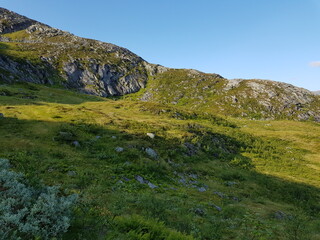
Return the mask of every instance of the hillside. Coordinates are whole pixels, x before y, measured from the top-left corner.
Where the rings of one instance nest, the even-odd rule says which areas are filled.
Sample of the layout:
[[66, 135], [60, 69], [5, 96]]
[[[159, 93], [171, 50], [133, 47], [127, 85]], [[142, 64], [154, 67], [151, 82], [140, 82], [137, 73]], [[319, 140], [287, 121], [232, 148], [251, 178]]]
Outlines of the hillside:
[[201, 239], [256, 239], [319, 239], [319, 196], [320, 147], [318, 137], [320, 133], [319, 124], [308, 122], [278, 121], [251, 121], [243, 119], [225, 119], [209, 114], [159, 104], [124, 100], [110, 100], [32, 84], [0, 85], [0, 111], [4, 117], [0, 118], [0, 158], [10, 159], [15, 171], [24, 173], [34, 182], [42, 181], [50, 185], [60, 185], [66, 192], [79, 194], [80, 200], [75, 211], [76, 216], [68, 232], [63, 239], [143, 239]]
[[216, 74], [206, 74], [194, 70], [172, 69], [150, 78], [146, 89], [140, 99], [144, 101], [151, 101], [180, 106], [192, 109], [196, 109], [217, 114], [230, 115], [237, 117], [248, 117], [252, 119], [288, 119], [311, 120], [320, 121], [320, 97], [307, 90], [288, 84], [279, 82], [253, 79], [254, 80], [246, 80], [240, 79], [228, 80]]
[[320, 97], [309, 91], [284, 83], [261, 80], [228, 80], [216, 74], [205, 74], [195, 70], [179, 69], [171, 69], [149, 63], [128, 50], [109, 43], [78, 37], [58, 29], [53, 28], [0, 7], [0, 74], [2, 81], [10, 82], [21, 81], [62, 86], [68, 88], [75, 89], [80, 92], [104, 97], [119, 96], [140, 91], [145, 93], [140, 100], [158, 102], [197, 108], [214, 113], [259, 119], [291, 119], [320, 121]]
[[[320, 108], [320, 98], [310, 91], [283, 83], [256, 79], [248, 80], [237, 79], [229, 80], [217, 74], [208, 74], [188, 69], [172, 69], [149, 63], [128, 50], [112, 44], [81, 38], [0, 8], [0, 174], [0, 240], [44, 240], [48, 239], [81, 240], [139, 240], [221, 240], [316, 240], [320, 239]], [[21, 203], [14, 207], [10, 204], [18, 198], [4, 199], [7, 192], [20, 193], [11, 186], [18, 183], [12, 182], [7, 187], [2, 179], [4, 171], [3, 159], [9, 160], [13, 173], [24, 174], [26, 182], [39, 192], [41, 186], [60, 186], [62, 197], [77, 194], [78, 200], [71, 210], [70, 228], [65, 218], [66, 233], [61, 229], [59, 235], [40, 235], [40, 231], [51, 227], [38, 207], [34, 211], [36, 216], [42, 219], [31, 233], [26, 231], [30, 226], [18, 227], [17, 220], [21, 212], [26, 212]], [[15, 214], [8, 216], [3, 213], [9, 210]], [[22, 217], [21, 221], [29, 220]]]

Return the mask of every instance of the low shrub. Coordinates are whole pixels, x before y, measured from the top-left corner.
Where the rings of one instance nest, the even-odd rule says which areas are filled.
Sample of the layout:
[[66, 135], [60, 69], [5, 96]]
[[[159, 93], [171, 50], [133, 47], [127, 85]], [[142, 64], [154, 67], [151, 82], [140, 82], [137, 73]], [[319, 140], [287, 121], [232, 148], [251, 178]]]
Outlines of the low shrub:
[[5, 159], [0, 159], [0, 240], [16, 239], [30, 239], [34, 238], [39, 239], [47, 239], [56, 238], [67, 231], [70, 225], [71, 211], [71, 207], [76, 202], [77, 195], [63, 196], [62, 197], [58, 187], [43, 186], [40, 188], [35, 188], [31, 186], [22, 174], [11, 171], [9, 161]]

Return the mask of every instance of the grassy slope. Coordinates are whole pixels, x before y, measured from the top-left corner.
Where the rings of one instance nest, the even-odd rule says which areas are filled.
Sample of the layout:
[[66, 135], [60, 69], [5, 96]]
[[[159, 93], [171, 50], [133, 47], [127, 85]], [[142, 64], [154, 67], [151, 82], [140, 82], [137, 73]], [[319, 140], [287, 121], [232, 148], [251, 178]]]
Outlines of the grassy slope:
[[[144, 103], [127, 100], [114, 100], [82, 95], [68, 91], [29, 84], [0, 86], [0, 111], [7, 117], [0, 120], [0, 157], [9, 158], [16, 170], [23, 172], [34, 182], [41, 180], [50, 185], [60, 184], [65, 191], [79, 193], [82, 199], [75, 211], [77, 216], [70, 231], [65, 235], [66, 239], [189, 239], [284, 239], [320, 239], [319, 204], [319, 124], [308, 122], [280, 121], [254, 121], [234, 119], [227, 120], [211, 115], [151, 103]], [[138, 174], [159, 187], [151, 190], [146, 184], [140, 184], [134, 179]], [[145, 153], [145, 147], [150, 147], [157, 151], [159, 158], [154, 160]], [[279, 211], [285, 212], [287, 217], [278, 220], [274, 214]], [[156, 133], [155, 140], [146, 136], [147, 131]], [[194, 145], [191, 150], [184, 146], [185, 141]], [[119, 153], [115, 151], [115, 147], [123, 147], [124, 151]], [[72, 141], [78, 141], [82, 147], [74, 147]], [[199, 193], [199, 187], [206, 187], [207, 191]], [[62, 136], [59, 132], [68, 132], [69, 136]]]
[[[320, 98], [315, 98], [312, 104], [304, 105], [300, 112], [295, 110], [295, 105], [288, 106], [283, 110], [283, 106], [281, 93], [284, 91], [280, 88], [274, 87], [271, 82], [264, 81], [265, 88], [270, 89], [276, 93], [277, 97], [271, 98], [265, 93], [254, 91], [246, 85], [249, 83], [259, 83], [259, 80], [249, 80], [241, 82], [238, 87], [228, 90], [224, 89], [227, 85], [227, 80], [220, 77], [214, 74], [207, 74], [184, 69], [170, 69], [170, 70], [150, 78], [146, 90], [152, 96], [150, 100], [196, 110], [210, 112], [216, 114], [230, 115], [236, 117], [247, 117], [253, 119], [264, 119], [268, 118], [277, 119], [296, 119], [300, 113], [308, 112], [309, 110], [317, 112], [320, 108]], [[266, 102], [270, 102], [276, 112], [272, 112], [262, 103]], [[134, 99], [143, 96], [140, 92], [127, 97]]]

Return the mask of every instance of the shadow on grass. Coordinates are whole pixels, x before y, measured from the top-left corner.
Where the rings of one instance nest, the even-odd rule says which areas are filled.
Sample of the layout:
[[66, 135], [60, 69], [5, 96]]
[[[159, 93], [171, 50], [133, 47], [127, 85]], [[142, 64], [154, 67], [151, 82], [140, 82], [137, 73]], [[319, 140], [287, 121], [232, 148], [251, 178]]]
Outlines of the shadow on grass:
[[[96, 125], [71, 123], [21, 120], [13, 118], [0, 118], [0, 157], [9, 159], [18, 171], [22, 171], [32, 179], [41, 179], [48, 184], [60, 184], [64, 188], [80, 193], [83, 200], [83, 212], [78, 214], [86, 219], [77, 220], [70, 234], [86, 233], [96, 234], [101, 215], [105, 211], [107, 216], [119, 214], [138, 213], [145, 205], [140, 205], [133, 199], [123, 199], [123, 209], [116, 214], [112, 205], [116, 205], [119, 200], [112, 201], [118, 193], [116, 187], [120, 179], [124, 183], [123, 176], [132, 179], [132, 183], [129, 188], [122, 188], [136, 198], [145, 191], [160, 194], [171, 200], [172, 192], [163, 187], [153, 190], [145, 187], [135, 182], [134, 177], [140, 175], [147, 178], [160, 186], [169, 186], [177, 183], [173, 180], [176, 168], [167, 162], [172, 161], [179, 165], [178, 170], [183, 171], [189, 169], [188, 165], [196, 166], [205, 162], [215, 164], [216, 168], [220, 168], [221, 172], [226, 171], [224, 176], [211, 173], [203, 177], [208, 178], [213, 175], [215, 179], [221, 177], [220, 182], [239, 180], [245, 193], [243, 197], [250, 201], [260, 197], [278, 203], [286, 203], [304, 210], [306, 214], [317, 216], [320, 210], [319, 199], [319, 189], [305, 184], [291, 182], [258, 173], [250, 167], [251, 161], [248, 157], [243, 156], [241, 150], [248, 144], [226, 135], [209, 132], [193, 132], [199, 136], [199, 145], [182, 143], [179, 139], [173, 138], [169, 140], [158, 136], [153, 139], [141, 134], [129, 134], [124, 131], [113, 130], [107, 125], [103, 127]], [[153, 158], [146, 153], [147, 147], [155, 150], [158, 156]], [[175, 209], [169, 209], [168, 215], [175, 215]], [[234, 158], [240, 159], [237, 164], [231, 165]], [[170, 220], [163, 219], [170, 226]], [[256, 186], [255, 190], [251, 188], [252, 184]], [[154, 214], [153, 218], [160, 218]], [[186, 231], [182, 227], [181, 231]]]

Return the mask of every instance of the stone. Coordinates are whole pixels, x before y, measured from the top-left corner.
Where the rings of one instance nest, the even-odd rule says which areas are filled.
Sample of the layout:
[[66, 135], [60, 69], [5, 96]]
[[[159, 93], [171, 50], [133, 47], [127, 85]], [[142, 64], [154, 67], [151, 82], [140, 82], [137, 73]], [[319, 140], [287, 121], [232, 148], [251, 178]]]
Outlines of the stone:
[[194, 211], [195, 214], [200, 216], [204, 216], [205, 215], [205, 211], [203, 209], [199, 208], [195, 208]]
[[158, 157], [158, 153], [157, 155], [156, 151], [151, 148], [146, 148], [145, 151], [151, 158], [157, 159]]
[[230, 186], [228, 187], [233, 186], [234, 186], [238, 184], [237, 182], [229, 181], [224, 183], [226, 184], [224, 185]]
[[80, 143], [77, 141], [73, 141], [72, 144], [74, 147], [81, 147]]
[[205, 187], [202, 187], [198, 188], [199, 193], [200, 192], [204, 192], [207, 191]]
[[190, 143], [186, 142], [187, 143], [184, 143], [185, 148], [186, 146], [187, 151], [187, 155], [189, 156], [193, 156], [197, 154], [197, 147], [194, 145]]
[[287, 214], [281, 211], [278, 211], [274, 213], [274, 217], [277, 219], [281, 220], [286, 218], [287, 216]]
[[222, 208], [218, 206], [213, 204], [213, 206], [216, 210], [221, 211], [222, 211]]
[[77, 175], [76, 171], [68, 171], [67, 174], [69, 176], [76, 176]]
[[212, 203], [209, 203], [208, 205], [214, 208], [219, 211], [222, 211], [222, 208]]
[[113, 139], [117, 139], [117, 137], [115, 136], [110, 137]]
[[136, 178], [135, 179], [141, 184], [145, 184], [146, 183], [144, 178], [138, 175], [134, 177]]
[[117, 152], [123, 152], [124, 150], [124, 148], [120, 147], [116, 147], [115, 150]]
[[99, 139], [101, 138], [101, 136], [97, 136], [94, 138]]
[[214, 194], [219, 196], [221, 198], [226, 198], [225, 194], [224, 194], [221, 192], [216, 191], [212, 193], [214, 193]]
[[241, 200], [237, 197], [233, 196], [231, 199], [234, 201], [239, 202]]
[[123, 177], [121, 178], [125, 181], [130, 181], [130, 179], [126, 177]]
[[155, 137], [155, 134], [151, 133], [147, 133], [146, 135], [152, 139], [156, 138]]
[[189, 177], [195, 179], [199, 178], [198, 177], [198, 175], [196, 174], [189, 174]]
[[150, 182], [147, 183], [150, 188], [153, 189], [158, 188], [158, 187]]
[[187, 185], [187, 182], [185, 178], [183, 177], [177, 181], [180, 181], [178, 182], [184, 185]]

